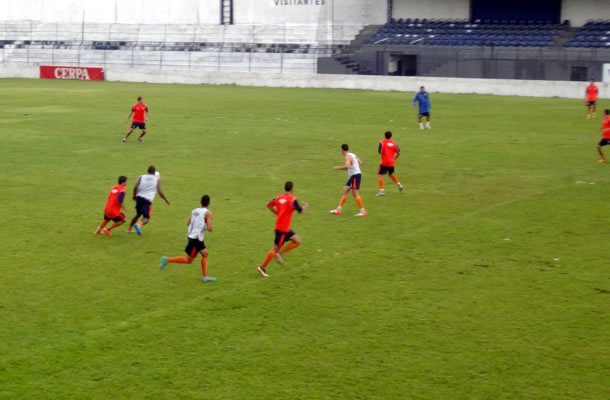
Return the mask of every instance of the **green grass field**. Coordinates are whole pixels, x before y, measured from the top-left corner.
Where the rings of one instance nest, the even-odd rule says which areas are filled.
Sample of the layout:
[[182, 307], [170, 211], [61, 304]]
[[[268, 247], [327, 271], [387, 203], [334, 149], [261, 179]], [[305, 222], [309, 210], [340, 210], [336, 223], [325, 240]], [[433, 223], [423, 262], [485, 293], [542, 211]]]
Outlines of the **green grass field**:
[[[610, 166], [596, 163], [600, 120], [585, 121], [583, 101], [575, 100], [433, 94], [433, 131], [418, 131], [410, 94], [360, 91], [284, 89], [22, 80], [1, 80], [0, 85], [0, 221], [0, 399], [22, 399], [606, 399], [610, 398], [610, 245]], [[129, 176], [128, 191], [150, 163], [158, 167], [171, 207], [156, 199], [153, 216], [142, 237], [127, 234], [123, 226], [111, 237], [92, 235], [102, 216], [107, 192], [121, 173]], [[286, 256], [287, 266], [270, 265], [267, 280], [255, 271], [272, 244], [274, 218], [264, 204], [282, 191], [284, 180], [294, 180], [298, 199], [310, 202], [310, 209], [292, 221], [305, 244]], [[201, 284], [199, 262], [158, 269], [160, 255], [183, 256], [187, 219], [203, 193], [211, 194], [215, 231], [207, 234], [210, 274], [219, 278], [215, 284]], [[342, 216], [328, 215], [338, 202], [347, 174], [331, 170], [342, 161], [339, 145], [347, 141], [364, 162], [362, 197], [370, 217], [354, 218], [357, 207], [350, 197]], [[406, 190], [401, 194], [386, 180], [387, 197], [376, 198], [377, 143], [389, 128], [403, 151], [396, 170]], [[145, 143], [121, 143], [128, 111], [138, 95], [144, 96], [152, 114]], [[128, 199], [129, 219], [133, 214], [133, 202]]]

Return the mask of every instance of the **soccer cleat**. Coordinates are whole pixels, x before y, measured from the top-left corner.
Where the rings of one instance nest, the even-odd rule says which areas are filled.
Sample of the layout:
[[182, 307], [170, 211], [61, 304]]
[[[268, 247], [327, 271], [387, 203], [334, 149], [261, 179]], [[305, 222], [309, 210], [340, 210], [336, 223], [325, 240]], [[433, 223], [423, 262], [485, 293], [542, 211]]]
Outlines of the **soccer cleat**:
[[109, 236], [112, 236], [112, 234], [110, 230], [106, 228], [103, 229], [103, 233], [104, 233]]
[[126, 143], [127, 139], [123, 138], [122, 141], [122, 143]]
[[94, 231], [94, 235], [99, 235], [103, 232], [99, 231], [96, 231], [98, 230]]
[[127, 233], [129, 234], [136, 233], [136, 231], [132, 229], [128, 229]]
[[216, 280], [216, 278], [215, 277], [205, 276], [206, 277], [202, 277], [201, 281], [205, 283], [206, 282], [215, 282]]
[[134, 227], [139, 237], [140, 236], [142, 235], [142, 231], [140, 226], [138, 225], [140, 224], [135, 224]]
[[404, 190], [404, 186], [403, 185], [399, 183], [398, 185], [397, 183], [397, 185], [399, 192], [402, 192]]
[[270, 276], [266, 273], [266, 269], [261, 267], [260, 265], [257, 269], [257, 270], [262, 276], [266, 277]]
[[589, 114], [587, 114], [587, 119], [591, 119], [591, 115]]
[[335, 210], [331, 210], [330, 213], [336, 215], [341, 215], [341, 210], [337, 209], [333, 209]]
[[376, 196], [378, 197], [385, 196], [385, 191], [381, 191], [377, 193]]
[[355, 214], [355, 216], [364, 217], [364, 216], [368, 216], [368, 214], [365, 210], [364, 212], [361, 212], [357, 214]]
[[608, 161], [605, 159], [601, 159], [597, 162], [601, 163], [605, 163]]
[[167, 264], [168, 266], [167, 257], [162, 255], [160, 265], [160, 270], [162, 271]]
[[278, 252], [275, 257], [276, 262], [280, 265], [284, 265], [284, 261], [282, 255]]
[[424, 125], [423, 124], [419, 124], [420, 130], [424, 130]]
[[138, 141], [138, 142], [143, 143], [143, 139], [139, 138]]

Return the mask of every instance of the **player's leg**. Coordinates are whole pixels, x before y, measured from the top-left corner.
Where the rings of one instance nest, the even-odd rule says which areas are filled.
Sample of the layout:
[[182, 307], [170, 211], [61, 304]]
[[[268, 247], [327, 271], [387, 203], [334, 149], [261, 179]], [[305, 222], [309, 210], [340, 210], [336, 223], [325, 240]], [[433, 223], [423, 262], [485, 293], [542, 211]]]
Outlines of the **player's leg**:
[[165, 256], [161, 257], [160, 269], [163, 270], [166, 265], [170, 263], [191, 264], [194, 258], [196, 257], [198, 250], [196, 242], [199, 241], [194, 239], [189, 238], [187, 244], [185, 248], [186, 257], [177, 257], [169, 258]]
[[348, 183], [343, 189], [342, 196], [338, 206], [336, 209], [330, 211], [331, 214], [340, 215], [341, 213], [342, 208], [345, 203], [347, 199], [347, 195], [351, 189], [350, 185], [352, 184], [349, 181]]
[[607, 143], [607, 141], [603, 139], [599, 142], [599, 143], [597, 147], [598, 153], [599, 153], [601, 158], [600, 158], [599, 162], [601, 163], [605, 163], [606, 161], [606, 159], [602, 149], [602, 147], [606, 145]]
[[386, 172], [384, 165], [380, 165], [378, 169], [378, 181], [379, 191], [376, 196], [384, 196], [385, 194], [383, 176]]
[[152, 204], [148, 200], [138, 197], [137, 200], [138, 204], [137, 207], [139, 211], [137, 212], [141, 213], [142, 217], [141, 221], [135, 224], [134, 227], [138, 234], [138, 235], [142, 235], [142, 229], [140, 229], [150, 221], [151, 211]]
[[104, 218], [94, 233], [94, 234], [98, 235], [102, 233], [102, 231], [108, 223], [111, 220], [105, 216], [104, 217]]
[[596, 102], [594, 102], [592, 106], [592, 118], [596, 118]]
[[424, 128], [424, 126], [422, 120], [423, 115], [420, 113], [418, 116], [418, 121], [420, 129], [423, 130]]
[[352, 193], [355, 200], [357, 204], [360, 209], [360, 212], [355, 216], [367, 216], [368, 214], [365, 209], [363, 203], [363, 202], [359, 194], [359, 190], [361, 183], [361, 174], [358, 174], [353, 177]]
[[591, 119], [591, 115], [592, 107], [591, 103], [587, 103], [587, 119]]
[[135, 129], [135, 124], [132, 124], [131, 128], [128, 131], [122, 141], [124, 144]]
[[119, 226], [120, 226], [126, 222], [126, 216], [122, 213], [121, 212], [120, 216], [113, 218], [112, 221], [114, 222], [112, 226], [104, 229], [104, 233], [110, 236], [112, 235], [111, 231], [115, 228]]
[[404, 187], [403, 186], [400, 182], [400, 181], [396, 176], [394, 173], [394, 168], [392, 167], [388, 172], [388, 174], [391, 180], [396, 184], [399, 191], [402, 192]]
[[208, 258], [208, 252], [206, 248], [205, 248], [200, 251], [201, 257], [202, 280], [202, 282], [212, 282], [217, 281], [215, 277], [208, 276], [207, 272]]
[[427, 117], [426, 127], [427, 129], [431, 129], [431, 121], [430, 123], [431, 118], [430, 113], [427, 113], [426, 117]]
[[133, 232], [135, 231], [133, 229], [136, 224], [137, 224], [138, 220], [142, 215], [142, 214], [138, 208], [137, 206], [136, 209], [136, 214], [132, 219], [128, 228], [128, 232], [132, 233]]
[[139, 128], [141, 129], [141, 133], [139, 137], [138, 136], [138, 141], [141, 142], [142, 142], [143, 137], [146, 135], [147, 131], [146, 125], [144, 124]]
[[267, 254], [261, 265], [256, 270], [263, 276], [267, 277], [268, 275], [266, 271], [267, 266], [276, 255], [279, 251], [280, 248], [284, 241], [285, 232], [275, 231], [275, 241], [273, 246], [271, 250]]
[[293, 250], [301, 245], [301, 241], [300, 237], [293, 232], [291, 232], [292, 234], [287, 243], [281, 248], [280, 253], [284, 254], [288, 252]]

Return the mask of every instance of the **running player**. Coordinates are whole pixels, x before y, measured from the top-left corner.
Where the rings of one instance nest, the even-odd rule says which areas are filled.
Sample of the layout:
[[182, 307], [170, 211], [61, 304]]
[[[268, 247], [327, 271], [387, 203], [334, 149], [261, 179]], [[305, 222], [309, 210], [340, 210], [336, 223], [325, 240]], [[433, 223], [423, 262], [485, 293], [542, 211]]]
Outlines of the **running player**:
[[[142, 226], [148, 223], [150, 218], [151, 207], [157, 192], [169, 206], [171, 204], [164, 194], [161, 188], [160, 180], [156, 175], [156, 169], [153, 165], [149, 166], [147, 171], [148, 173], [139, 177], [135, 185], [133, 198], [136, 202], [136, 214], [132, 220], [129, 227], [128, 232], [132, 233], [134, 227], [138, 235], [142, 234]], [[138, 220], [141, 217], [143, 217], [139, 223]]]
[[169, 263], [191, 264], [197, 253], [201, 254], [201, 258], [202, 282], [211, 282], [216, 281], [216, 278], [207, 275], [208, 252], [204, 240], [204, 231], [212, 232], [212, 212], [208, 209], [210, 202], [210, 196], [204, 195], [200, 200], [201, 207], [193, 210], [187, 222], [188, 229], [187, 238], [187, 245], [185, 249], [187, 257], [181, 257], [169, 258], [165, 256], [161, 257], [160, 269], [163, 270], [165, 266]]
[[587, 119], [596, 118], [596, 104], [599, 91], [597, 86], [595, 84], [595, 80], [591, 79], [589, 84], [586, 89], [585, 97], [585, 101], [587, 108]]
[[602, 126], [600, 129], [602, 132], [602, 138], [599, 143], [597, 148], [601, 158], [599, 161], [600, 163], [604, 163], [607, 161], [603, 153], [602, 148], [603, 146], [610, 145], [610, 109], [606, 109], [604, 112], [604, 116]]
[[413, 100], [413, 108], [415, 108], [417, 103], [419, 103], [419, 109], [418, 120], [420, 129], [423, 130], [425, 125], [422, 122], [422, 118], [426, 116], [427, 120], [425, 127], [428, 129], [431, 129], [430, 120], [430, 116], [431, 104], [428, 93], [422, 85], [419, 92], [415, 96]]
[[278, 263], [283, 265], [283, 260], [282, 255], [298, 247], [301, 243], [301, 239], [295, 232], [291, 230], [291, 222], [292, 216], [295, 210], [301, 214], [308, 208], [308, 203], [304, 202], [302, 208], [299, 204], [297, 199], [294, 195], [294, 183], [289, 181], [285, 183], [285, 193], [267, 203], [267, 207], [272, 213], [276, 214], [275, 235], [274, 245], [265, 258], [263, 262], [256, 270], [263, 276], [267, 277], [266, 267], [274, 257]]
[[[127, 180], [127, 176], [120, 176], [118, 179], [118, 185], [113, 186], [109, 192], [104, 212], [104, 219], [93, 234], [100, 235], [102, 232], [109, 236], [112, 235], [111, 230], [123, 224], [126, 220], [125, 214], [121, 211], [125, 211], [124, 201], [126, 190]], [[109, 228], [105, 228], [105, 227], [109, 221], [113, 221], [115, 223]]]
[[400, 150], [397, 144], [392, 139], [392, 132], [388, 131], [385, 134], [385, 139], [379, 142], [378, 152], [381, 156], [381, 163], [378, 170], [378, 182], [380, 190], [376, 196], [384, 196], [385, 194], [383, 176], [387, 173], [390, 178], [396, 183], [399, 191], [403, 192], [403, 186], [394, 174], [396, 160], [400, 155]]
[[126, 120], [127, 124], [133, 115], [133, 119], [131, 127], [122, 141], [124, 144], [133, 131], [137, 128], [141, 130], [141, 133], [137, 140], [140, 142], [144, 141], [141, 139], [146, 135], [147, 131], [146, 123], [148, 119], [149, 115], [149, 111], [147, 105], [143, 103], [142, 97], [137, 97], [137, 103], [133, 105], [131, 111]]
[[348, 151], [349, 147], [346, 143], [341, 146], [342, 153], [345, 158], [345, 165], [341, 166], [335, 166], [333, 170], [347, 170], [349, 178], [343, 190], [342, 196], [339, 205], [336, 209], [330, 211], [331, 214], [340, 215], [342, 208], [346, 201], [348, 192], [352, 189], [353, 197], [360, 208], [360, 212], [354, 216], [367, 216], [368, 214], [365, 209], [362, 201], [359, 195], [359, 190], [361, 182], [361, 171], [360, 167], [363, 163], [355, 154]]

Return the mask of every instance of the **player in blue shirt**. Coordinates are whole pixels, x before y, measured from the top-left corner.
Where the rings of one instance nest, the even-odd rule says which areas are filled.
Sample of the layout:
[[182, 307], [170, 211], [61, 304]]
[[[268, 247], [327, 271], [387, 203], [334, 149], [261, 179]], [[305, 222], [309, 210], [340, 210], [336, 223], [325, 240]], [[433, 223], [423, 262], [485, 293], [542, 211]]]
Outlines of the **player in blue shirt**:
[[413, 100], [413, 107], [415, 108], [417, 103], [419, 103], [419, 113], [418, 118], [420, 129], [424, 130], [424, 124], [422, 123], [422, 119], [424, 116], [427, 117], [426, 128], [431, 130], [430, 119], [430, 114], [431, 104], [428, 93], [422, 85], [419, 92], [415, 96]]

